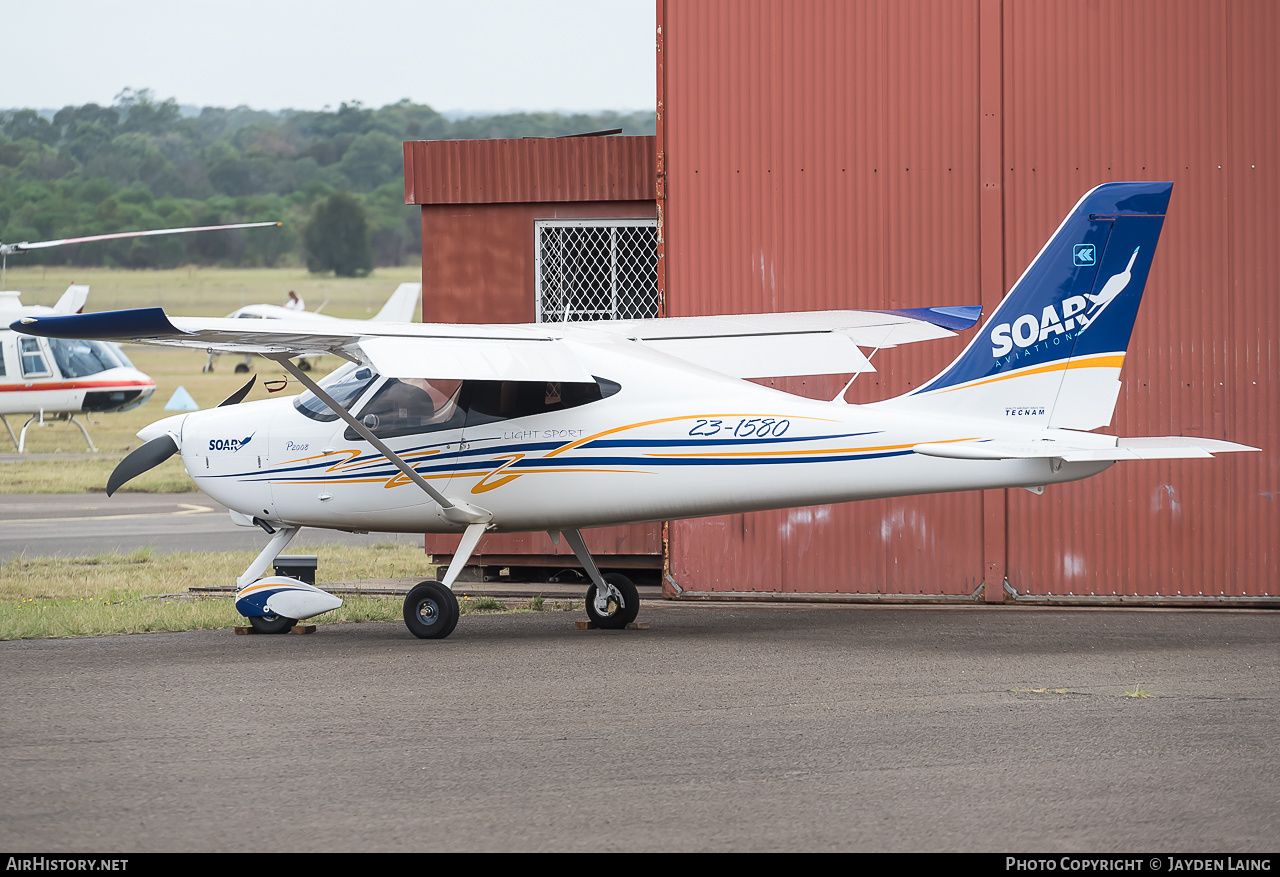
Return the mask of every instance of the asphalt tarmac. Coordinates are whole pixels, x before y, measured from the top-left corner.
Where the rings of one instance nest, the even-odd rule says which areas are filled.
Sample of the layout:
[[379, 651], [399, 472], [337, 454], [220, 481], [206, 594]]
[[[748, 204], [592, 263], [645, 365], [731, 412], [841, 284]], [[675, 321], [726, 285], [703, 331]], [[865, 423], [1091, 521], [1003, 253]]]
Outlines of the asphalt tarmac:
[[[25, 554], [29, 556], [78, 556], [115, 552], [124, 553], [147, 546], [159, 552], [190, 551], [261, 550], [271, 538], [263, 530], [233, 525], [226, 508], [200, 492], [185, 494], [120, 493], [110, 498], [103, 494], [6, 495], [0, 499], [0, 562]], [[326, 544], [358, 544], [391, 540], [422, 545], [422, 534], [356, 534], [304, 528], [289, 545], [288, 552], [295, 553], [302, 547]]]
[[218, 631], [0, 643], [0, 849], [52, 852], [408, 850], [859, 850], [1095, 852], [1241, 852], [1273, 850], [1280, 833], [1280, 613], [1269, 611], [710, 605], [648, 601], [641, 609], [649, 630], [607, 632], [574, 630], [577, 613], [468, 615], [447, 641], [415, 641], [399, 623], [326, 625], [310, 636], [240, 636]]

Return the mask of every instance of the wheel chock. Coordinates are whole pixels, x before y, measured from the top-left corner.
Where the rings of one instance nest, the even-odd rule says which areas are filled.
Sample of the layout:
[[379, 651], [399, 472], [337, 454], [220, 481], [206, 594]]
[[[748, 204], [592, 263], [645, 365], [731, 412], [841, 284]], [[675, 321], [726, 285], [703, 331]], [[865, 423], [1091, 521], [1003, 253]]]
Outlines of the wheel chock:
[[[316, 633], [317, 625], [308, 625], [296, 624], [289, 632], [289, 634], [298, 634], [303, 635]], [[248, 627], [234, 627], [235, 635], [257, 635], [261, 632], [250, 626]], [[271, 634], [262, 634], [266, 636]]]
[[[575, 629], [580, 630], [593, 630], [600, 629], [596, 623], [589, 621], [575, 621]], [[646, 630], [650, 628], [650, 622], [631, 622], [626, 625], [624, 629], [629, 630]]]

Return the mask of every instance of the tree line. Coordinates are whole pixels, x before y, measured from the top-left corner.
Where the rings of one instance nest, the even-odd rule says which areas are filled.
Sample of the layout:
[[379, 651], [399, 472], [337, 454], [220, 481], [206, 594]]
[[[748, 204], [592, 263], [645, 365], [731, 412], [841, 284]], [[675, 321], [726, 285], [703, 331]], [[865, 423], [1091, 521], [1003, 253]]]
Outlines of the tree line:
[[[305, 264], [312, 270], [359, 274], [378, 266], [400, 265], [420, 253], [419, 208], [403, 204], [403, 140], [547, 137], [614, 128], [629, 134], [654, 134], [655, 115], [522, 113], [449, 120], [428, 106], [404, 100], [375, 110], [356, 102], [342, 103], [337, 110], [268, 112], [246, 108], [203, 108], [196, 114], [184, 113], [174, 99], [158, 100], [151, 91], [126, 89], [109, 105], [66, 106], [49, 117], [33, 109], [0, 110], [0, 242], [49, 240], [137, 229], [283, 220], [282, 229], [88, 243], [27, 253], [14, 263], [157, 268], [189, 264], [247, 266]], [[346, 254], [334, 265], [333, 252]]]

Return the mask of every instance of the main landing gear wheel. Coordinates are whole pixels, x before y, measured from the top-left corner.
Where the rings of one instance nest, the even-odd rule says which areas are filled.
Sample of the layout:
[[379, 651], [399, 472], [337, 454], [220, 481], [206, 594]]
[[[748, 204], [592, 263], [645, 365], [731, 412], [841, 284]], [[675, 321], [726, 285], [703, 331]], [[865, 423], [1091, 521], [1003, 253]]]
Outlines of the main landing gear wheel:
[[622, 629], [635, 620], [638, 614], [639, 606], [638, 592], [634, 584], [625, 576], [615, 573], [603, 575], [605, 582], [613, 586], [621, 594], [621, 606], [615, 596], [609, 599], [609, 608], [606, 614], [600, 614], [595, 605], [597, 590], [595, 583], [589, 585], [586, 596], [586, 611], [590, 620], [598, 627], [604, 629]]
[[451, 590], [438, 582], [429, 580], [420, 583], [411, 590], [405, 599], [403, 617], [410, 632], [418, 638], [429, 639], [442, 639], [449, 636], [456, 626], [460, 613], [456, 597]]
[[279, 615], [264, 615], [262, 616], [249, 616], [250, 625], [258, 632], [265, 634], [282, 634], [287, 633], [297, 624], [297, 619], [289, 618]]

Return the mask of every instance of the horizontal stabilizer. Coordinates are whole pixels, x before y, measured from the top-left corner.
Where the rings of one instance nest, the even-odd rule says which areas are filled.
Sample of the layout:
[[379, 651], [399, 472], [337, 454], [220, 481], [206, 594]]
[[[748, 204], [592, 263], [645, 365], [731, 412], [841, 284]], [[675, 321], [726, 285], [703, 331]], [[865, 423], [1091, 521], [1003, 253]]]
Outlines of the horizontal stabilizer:
[[1120, 438], [1115, 446], [1089, 447], [1057, 439], [1026, 441], [974, 441], [920, 444], [913, 447], [913, 451], [922, 455], [954, 459], [985, 460], [1028, 459], [1058, 459], [1068, 462], [1099, 462], [1137, 460], [1206, 458], [1218, 453], [1254, 451], [1258, 448], [1220, 440], [1176, 436]]

